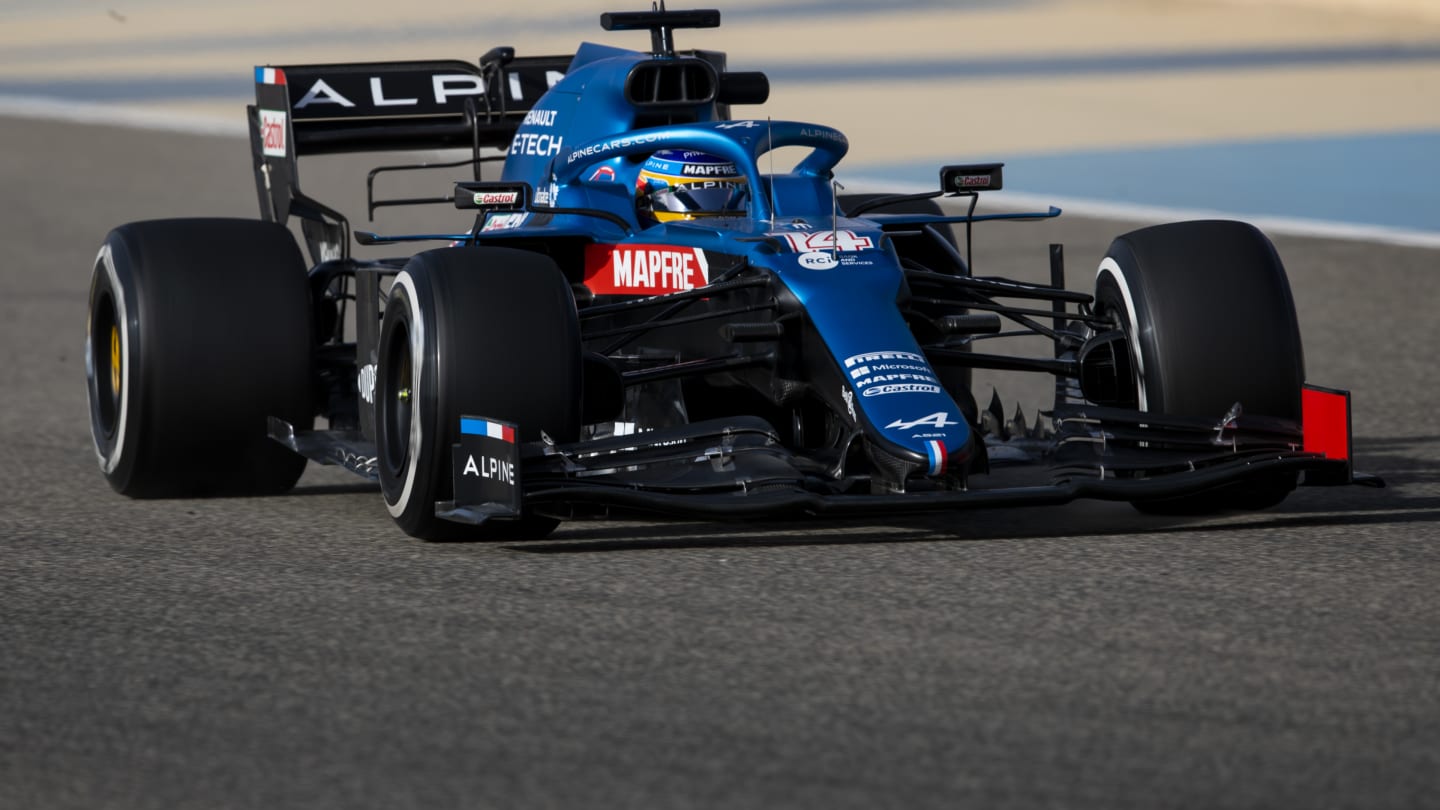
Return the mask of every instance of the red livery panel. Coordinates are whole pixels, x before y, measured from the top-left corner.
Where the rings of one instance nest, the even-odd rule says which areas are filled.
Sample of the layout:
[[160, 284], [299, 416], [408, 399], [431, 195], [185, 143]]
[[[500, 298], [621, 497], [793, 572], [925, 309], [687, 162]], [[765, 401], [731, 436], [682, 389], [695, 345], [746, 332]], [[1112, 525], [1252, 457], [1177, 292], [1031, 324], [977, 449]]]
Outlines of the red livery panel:
[[685, 291], [709, 284], [708, 265], [704, 252], [697, 248], [656, 245], [588, 245], [585, 254], [585, 284], [596, 295], [655, 295]]
[[1321, 453], [1327, 458], [1337, 460], [1351, 460], [1351, 450], [1349, 399], [1349, 392], [1306, 385], [1302, 390], [1302, 411], [1304, 446], [1306, 452]]

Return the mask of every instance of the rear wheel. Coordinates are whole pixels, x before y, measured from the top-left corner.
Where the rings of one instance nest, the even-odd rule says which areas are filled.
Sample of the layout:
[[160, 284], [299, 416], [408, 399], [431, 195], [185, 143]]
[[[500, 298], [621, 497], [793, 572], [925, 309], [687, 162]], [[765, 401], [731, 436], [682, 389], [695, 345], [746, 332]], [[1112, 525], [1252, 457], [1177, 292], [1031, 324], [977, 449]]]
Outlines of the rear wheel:
[[552, 260], [523, 250], [488, 248], [446, 248], [415, 255], [393, 283], [382, 324], [376, 395], [376, 425], [380, 480], [387, 506], [396, 523], [410, 535], [431, 540], [490, 539], [545, 536], [557, 526], [556, 520], [526, 513], [520, 520], [495, 520], [478, 527], [439, 520], [435, 514], [435, 503], [453, 498], [451, 446], [459, 441], [459, 419], [464, 415], [517, 423], [521, 441], [539, 440], [541, 432], [560, 442], [578, 439], [581, 415], [581, 356], [577, 315], [568, 284]]
[[[1101, 316], [1109, 315], [1126, 335], [1132, 368], [1133, 400], [1140, 410], [1177, 415], [1221, 418], [1238, 401], [1246, 414], [1278, 417], [1300, 422], [1301, 391], [1304, 380], [1303, 351], [1293, 300], [1283, 266], [1270, 240], [1250, 224], [1226, 221], [1193, 221], [1149, 227], [1116, 238], [1097, 271], [1095, 310]], [[1140, 511], [1163, 513], [1202, 513], [1234, 508], [1257, 509], [1279, 504], [1296, 486], [1296, 474], [1284, 473], [1230, 485], [1191, 496], [1135, 502]]]
[[309, 298], [304, 262], [290, 232], [275, 223], [220, 218], [136, 222], [111, 231], [96, 258], [90, 295], [85, 353], [92, 436], [101, 468], [112, 489], [132, 497], [274, 494], [291, 489], [303, 471], [306, 460], [268, 439], [267, 417], [275, 415], [304, 428], [311, 423]]

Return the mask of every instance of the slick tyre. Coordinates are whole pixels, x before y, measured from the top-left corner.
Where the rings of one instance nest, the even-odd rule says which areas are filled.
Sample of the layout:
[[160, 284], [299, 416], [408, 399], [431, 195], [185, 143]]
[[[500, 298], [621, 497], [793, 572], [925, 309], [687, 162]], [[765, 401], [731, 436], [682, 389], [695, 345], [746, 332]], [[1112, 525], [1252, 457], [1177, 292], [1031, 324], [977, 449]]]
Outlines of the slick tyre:
[[[1098, 315], [1111, 317], [1128, 337], [1134, 374], [1134, 400], [1140, 411], [1220, 418], [1238, 401], [1246, 414], [1279, 417], [1299, 422], [1304, 369], [1302, 345], [1292, 295], [1282, 263], [1268, 237], [1249, 224], [1227, 221], [1195, 221], [1166, 224], [1133, 231], [1114, 240], [1097, 271], [1095, 308]], [[1286, 473], [1240, 482], [1196, 495], [1133, 503], [1139, 511], [1169, 514], [1196, 514], [1232, 509], [1260, 509], [1278, 504], [1296, 487], [1296, 474]]]
[[113, 490], [132, 497], [168, 497], [277, 494], [293, 488], [306, 461], [268, 438], [268, 417], [274, 415], [303, 428], [312, 424], [309, 295], [304, 261], [289, 231], [271, 222], [221, 219], [181, 219], [132, 223], [112, 230], [96, 258], [90, 291], [85, 354], [91, 433], [101, 469]]
[[376, 390], [376, 427], [380, 480], [387, 508], [397, 524], [410, 535], [429, 540], [541, 538], [555, 528], [557, 521], [526, 512], [520, 520], [494, 520], [478, 527], [439, 520], [435, 514], [436, 502], [453, 499], [451, 446], [458, 442], [460, 416], [478, 416], [518, 424], [521, 442], [539, 440], [542, 432], [559, 442], [577, 440], [581, 422], [581, 352], [575, 303], [563, 275], [549, 257], [515, 249], [466, 247], [435, 250], [416, 255], [396, 277], [382, 320]]

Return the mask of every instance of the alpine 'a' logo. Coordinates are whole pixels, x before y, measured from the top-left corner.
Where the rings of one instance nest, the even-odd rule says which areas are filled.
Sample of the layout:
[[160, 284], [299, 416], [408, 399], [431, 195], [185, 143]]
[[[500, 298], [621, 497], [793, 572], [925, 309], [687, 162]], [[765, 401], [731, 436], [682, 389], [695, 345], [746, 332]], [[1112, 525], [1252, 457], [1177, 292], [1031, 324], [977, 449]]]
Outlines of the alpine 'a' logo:
[[892, 429], [909, 430], [922, 425], [929, 426], [941, 429], [959, 424], [958, 422], [950, 421], [946, 412], [937, 412], [913, 421], [897, 420], [887, 425], [885, 429]]

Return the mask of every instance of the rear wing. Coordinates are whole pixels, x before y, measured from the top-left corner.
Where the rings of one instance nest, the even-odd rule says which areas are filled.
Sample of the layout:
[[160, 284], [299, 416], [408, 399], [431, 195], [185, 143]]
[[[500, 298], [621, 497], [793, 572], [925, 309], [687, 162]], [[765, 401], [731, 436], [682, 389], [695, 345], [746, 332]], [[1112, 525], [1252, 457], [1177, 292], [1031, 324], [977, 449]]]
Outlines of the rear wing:
[[457, 60], [312, 65], [256, 68], [257, 108], [287, 113], [296, 155], [470, 146], [478, 139], [481, 146], [506, 147], [527, 110], [565, 73], [572, 56], [514, 57], [512, 48], [494, 50], [478, 65]]
[[304, 155], [350, 152], [468, 148], [477, 162], [482, 148], [507, 149], [527, 110], [567, 71], [572, 56], [515, 57], [512, 48], [495, 48], [477, 63], [449, 60], [259, 67], [255, 68], [256, 104], [248, 107], [253, 163], [262, 218], [283, 223], [293, 214], [301, 218], [314, 261], [348, 256], [348, 224], [343, 216], [304, 195], [298, 187], [297, 157]]

